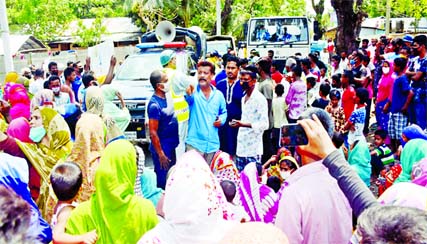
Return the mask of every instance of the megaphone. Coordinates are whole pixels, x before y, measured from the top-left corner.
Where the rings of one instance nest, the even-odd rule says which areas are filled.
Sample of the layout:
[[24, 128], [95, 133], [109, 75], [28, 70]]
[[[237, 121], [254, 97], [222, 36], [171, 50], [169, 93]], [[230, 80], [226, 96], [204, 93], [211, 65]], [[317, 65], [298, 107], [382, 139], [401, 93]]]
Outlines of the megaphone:
[[172, 42], [174, 39], [176, 34], [176, 30], [174, 25], [171, 22], [167, 21], [162, 21], [156, 26], [155, 33], [156, 37], [159, 42]]

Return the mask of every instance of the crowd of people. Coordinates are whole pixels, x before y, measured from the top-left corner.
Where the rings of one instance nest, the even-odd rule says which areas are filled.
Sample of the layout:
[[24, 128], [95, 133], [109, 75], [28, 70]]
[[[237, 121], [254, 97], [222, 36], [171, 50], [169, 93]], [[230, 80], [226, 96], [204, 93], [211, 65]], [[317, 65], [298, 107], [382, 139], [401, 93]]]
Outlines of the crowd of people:
[[[427, 78], [426, 35], [393, 39], [363, 40], [360, 48], [351, 53], [335, 54], [332, 47], [329, 62], [321, 62], [318, 53], [310, 53], [306, 58], [298, 54], [287, 59], [284, 70], [272, 51], [265, 57], [257, 57], [257, 50], [252, 50], [250, 60], [237, 58], [233, 49], [222, 57], [222, 63], [200, 60], [197, 65], [197, 81], [176, 69], [176, 53], [172, 50], [164, 50], [160, 56], [161, 69], [152, 72], [149, 79], [154, 91], [146, 106], [146, 120], [151, 140], [149, 148], [155, 169], [145, 167], [144, 150], [125, 139], [124, 133], [130, 121], [130, 114], [119, 91], [112, 81], [116, 60], [112, 56], [108, 75], [99, 78], [90, 71], [90, 58], [85, 65], [73, 62], [61, 73], [54, 62], [50, 63], [48, 78], [41, 69], [34, 70], [34, 77], [23, 77], [14, 71], [8, 74], [4, 82], [0, 126], [0, 205], [5, 214], [1, 215], [0, 243], [184, 243], [425, 243], [427, 239], [427, 136], [426, 132]], [[305, 131], [306, 145], [291, 146], [282, 136], [283, 126], [298, 124]], [[371, 191], [374, 184], [379, 192]], [[114, 100], [120, 101], [121, 106], [115, 105]]]

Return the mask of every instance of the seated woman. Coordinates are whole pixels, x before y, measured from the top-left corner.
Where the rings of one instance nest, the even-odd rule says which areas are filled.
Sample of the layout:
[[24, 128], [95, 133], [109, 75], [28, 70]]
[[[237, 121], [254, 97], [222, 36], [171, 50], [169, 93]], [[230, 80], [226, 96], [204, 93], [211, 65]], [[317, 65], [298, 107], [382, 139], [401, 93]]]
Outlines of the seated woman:
[[[49, 194], [49, 176], [50, 172], [56, 163], [60, 160], [64, 160], [71, 150], [72, 144], [70, 137], [70, 130], [63, 117], [54, 110], [50, 108], [36, 108], [31, 115], [30, 126], [31, 127], [29, 137], [35, 143], [25, 143], [10, 137], [2, 132], [0, 132], [0, 149], [9, 154], [27, 159], [33, 168], [33, 172], [30, 171], [30, 175], [37, 175], [41, 178], [41, 182], [37, 182], [40, 186], [40, 194], [38, 198], [37, 203], [42, 213], [43, 217], [49, 221], [53, 211], [54, 203], [49, 205], [47, 201]], [[34, 187], [30, 185], [30, 188]]]
[[92, 195], [88, 201], [82, 203], [73, 210], [67, 222], [66, 228], [66, 232], [73, 235], [82, 234], [95, 229], [98, 236], [97, 243], [136, 243], [143, 234], [155, 227], [158, 221], [155, 208], [149, 200], [136, 196], [134, 192], [134, 185], [137, 172], [136, 155], [134, 146], [129, 142], [125, 140], [118, 140], [107, 145], [101, 157], [100, 163], [95, 174], [95, 183], [96, 193]]
[[[103, 111], [106, 116], [112, 118], [115, 122], [122, 132], [124, 132], [128, 126], [130, 122], [131, 116], [129, 110], [126, 108], [125, 103], [120, 92], [113, 86], [111, 85], [105, 85], [101, 88], [103, 93], [105, 102], [104, 107], [104, 111]], [[122, 108], [121, 109], [116, 106], [113, 102], [113, 101], [116, 97], [120, 100]]]

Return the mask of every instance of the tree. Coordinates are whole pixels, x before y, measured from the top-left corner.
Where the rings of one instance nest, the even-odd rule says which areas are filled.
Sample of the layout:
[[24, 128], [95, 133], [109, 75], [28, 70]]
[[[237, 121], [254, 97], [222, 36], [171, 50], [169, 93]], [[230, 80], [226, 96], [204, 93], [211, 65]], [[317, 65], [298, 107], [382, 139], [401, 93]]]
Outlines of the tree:
[[315, 0], [311, 0], [312, 6], [316, 14], [315, 17], [315, 19], [318, 23], [318, 30], [314, 30], [318, 33], [315, 33], [315, 40], [321, 39], [322, 36], [324, 32], [323, 18], [322, 18], [324, 10], [324, 0], [319, 0], [319, 1], [316, 5]]
[[102, 19], [101, 15], [98, 14], [94, 20], [90, 27], [88, 27], [84, 25], [82, 20], [79, 20], [78, 24], [78, 28], [75, 33], [72, 34], [77, 38], [76, 44], [80, 46], [81, 47], [87, 47], [95, 45], [100, 43], [101, 41], [102, 34], [106, 34], [106, 27], [102, 25]]
[[331, 0], [331, 6], [335, 9], [338, 23], [336, 35], [336, 47], [338, 52], [344, 51], [349, 52], [357, 49], [356, 43], [356, 39], [358, 38], [361, 28], [361, 24], [363, 20], [367, 15], [362, 9], [363, 0]]

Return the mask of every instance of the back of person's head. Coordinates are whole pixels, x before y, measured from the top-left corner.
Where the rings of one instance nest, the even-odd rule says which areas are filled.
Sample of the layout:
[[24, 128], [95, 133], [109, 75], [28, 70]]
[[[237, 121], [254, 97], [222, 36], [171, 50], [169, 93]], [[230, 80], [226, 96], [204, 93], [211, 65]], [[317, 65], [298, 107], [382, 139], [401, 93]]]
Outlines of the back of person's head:
[[336, 99], [340, 100], [341, 98], [341, 94], [339, 90], [335, 89], [331, 90], [329, 95], [330, 99]]
[[67, 78], [68, 77], [73, 73], [71, 72], [75, 72], [74, 68], [70, 67], [68, 67], [64, 70], [63, 74], [64, 72], [64, 76], [66, 80]]
[[333, 75], [332, 76], [331, 78], [334, 83], [335, 81], [336, 86], [335, 84], [336, 87], [341, 87], [341, 75], [342, 74], [338, 73]]
[[296, 65], [296, 66], [292, 68], [292, 71], [295, 76], [300, 77], [301, 77], [302, 73], [302, 70], [300, 66]]
[[404, 243], [410, 243], [417, 244], [426, 243], [427, 237], [427, 212], [416, 208], [395, 206], [388, 206], [376, 205], [378, 206], [371, 207], [365, 210], [358, 218], [357, 231], [362, 237], [361, 243], [368, 244]]
[[277, 84], [275, 88], [275, 94], [280, 97], [281, 96], [284, 94], [284, 86], [281, 84]]
[[220, 185], [228, 202], [230, 203], [234, 200], [236, 193], [237, 189], [236, 188], [236, 184], [235, 186], [234, 182], [228, 180], [224, 180], [220, 182]]
[[316, 84], [317, 77], [311, 76], [312, 75], [306, 77], [307, 85], [310, 85], [310, 88], [313, 88]]
[[238, 65], [239, 67], [243, 65], [248, 65], [249, 61], [248, 59], [244, 58], [240, 59], [239, 60]]
[[313, 107], [308, 109], [300, 116], [299, 120], [300, 119], [313, 119], [313, 115], [315, 114], [318, 118], [322, 124], [324, 128], [327, 132], [330, 138], [334, 137], [333, 136], [334, 128], [334, 124], [332, 119], [328, 113], [324, 110], [319, 108], [315, 108]]
[[327, 83], [322, 83], [320, 86], [319, 90], [323, 96], [328, 96], [331, 90], [331, 86]]
[[304, 67], [310, 68], [311, 66], [310, 60], [308, 59], [302, 59], [301, 61], [301, 65], [306, 66]]
[[387, 131], [383, 129], [378, 129], [375, 131], [375, 135], [378, 136], [380, 136], [381, 139], [385, 140], [387, 136]]
[[158, 70], [153, 71], [150, 75], [150, 82], [154, 90], [156, 90], [157, 86], [157, 84], [161, 83], [162, 75], [162, 71]]
[[308, 56], [315, 64], [318, 60], [318, 55], [317, 57], [315, 53], [309, 53]]
[[281, 187], [281, 183], [280, 179], [276, 176], [271, 176], [269, 177], [268, 178], [266, 184], [268, 186], [272, 189], [277, 193], [280, 189]]
[[280, 64], [277, 60], [273, 60], [272, 63], [273, 64], [270, 66], [274, 67], [278, 72], [279, 70], [278, 69], [280, 65]]
[[363, 59], [361, 60], [367, 64], [369, 64], [370, 60], [369, 56], [365, 55], [361, 58]]
[[248, 66], [243, 69], [241, 69], [241, 73], [242, 71], [245, 72], [245, 71], [249, 72], [250, 75], [252, 79], [256, 79], [257, 77], [258, 70], [256, 66], [254, 65], [250, 65]]
[[91, 81], [95, 80], [95, 77], [93, 75], [89, 74], [86, 74], [82, 76], [82, 82], [85, 88], [89, 87]]
[[52, 170], [50, 177], [50, 181], [54, 192], [57, 197], [59, 201], [65, 201], [72, 200], [77, 194], [81, 186], [83, 177], [82, 172], [80, 168], [76, 163], [72, 162], [63, 162], [65, 163], [60, 163], [56, 165]]
[[365, 88], [360, 88], [356, 89], [356, 95], [360, 100], [360, 104], [363, 104], [368, 102], [369, 98], [369, 91]]
[[341, 133], [337, 132], [334, 132], [332, 137], [332, 141], [336, 148], [340, 148], [343, 145], [344, 141], [344, 137]]
[[344, 70], [343, 74], [341, 75], [347, 78], [348, 79], [348, 83], [351, 84], [355, 83], [354, 82], [354, 75], [352, 71], [350, 70]]
[[3, 185], [0, 185], [0, 206], [2, 214], [0, 214], [0, 243], [22, 243], [26, 244], [33, 243], [37, 243], [35, 233], [29, 233], [29, 229], [31, 221], [31, 209], [29, 204], [12, 190]]
[[271, 67], [272, 63], [270, 58], [263, 57], [265, 58], [260, 59], [257, 63], [261, 71], [262, 71], [267, 74], [270, 74]]
[[402, 71], [405, 69], [407, 63], [407, 59], [405, 58], [396, 58], [394, 61], [394, 66], [399, 67], [399, 70]]

